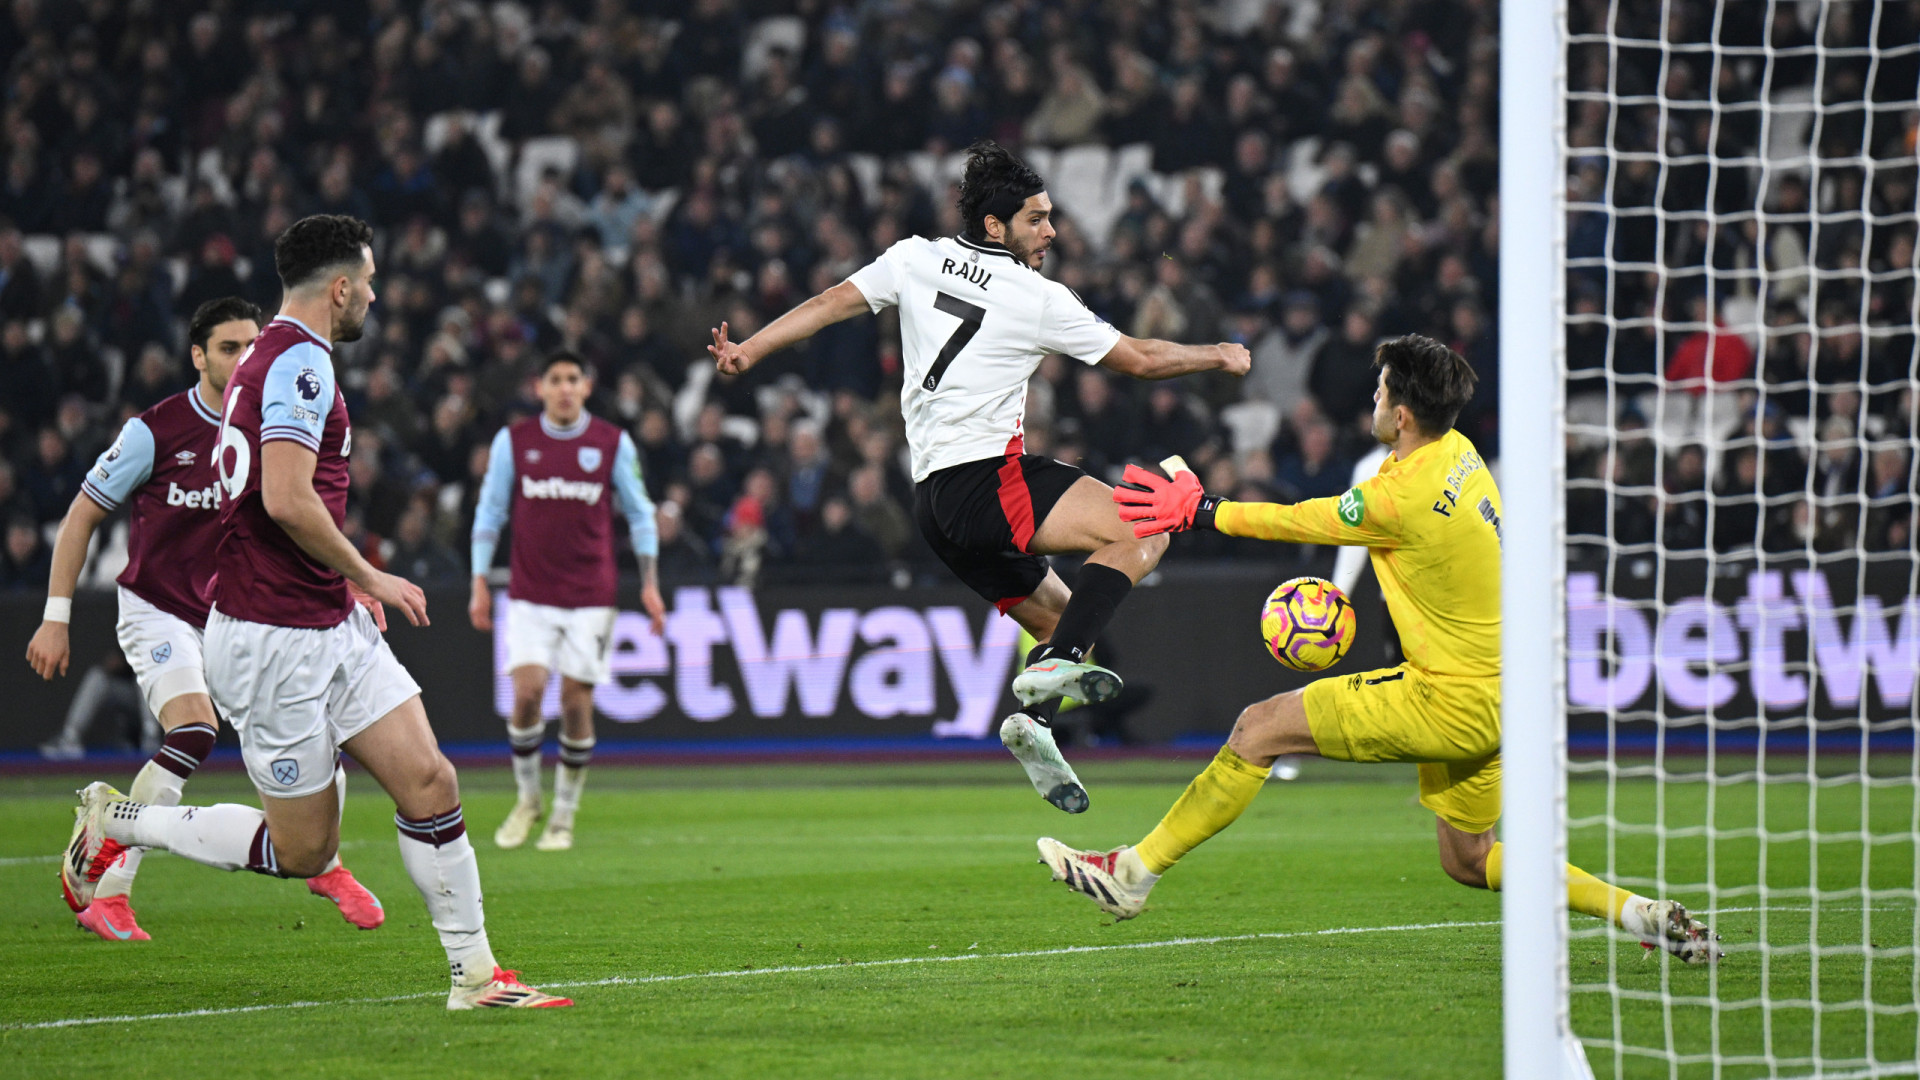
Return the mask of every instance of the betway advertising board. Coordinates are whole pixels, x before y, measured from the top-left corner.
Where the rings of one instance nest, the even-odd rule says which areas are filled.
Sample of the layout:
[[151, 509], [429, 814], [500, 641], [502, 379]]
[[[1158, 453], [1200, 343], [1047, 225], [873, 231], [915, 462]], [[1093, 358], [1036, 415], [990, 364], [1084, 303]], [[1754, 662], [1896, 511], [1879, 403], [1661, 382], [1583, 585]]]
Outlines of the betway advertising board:
[[1859, 719], [1890, 725], [1914, 717], [1916, 675], [1920, 677], [1920, 599], [1913, 596], [1911, 563], [1899, 561], [1773, 566], [1670, 561], [1663, 567], [1624, 559], [1613, 567], [1585, 566], [1570, 571], [1567, 581], [1567, 695], [1573, 727], [1603, 722], [1607, 712], [1632, 720], [1700, 721], [1765, 720], [1776, 728], [1809, 716], [1820, 721]]
[[[912, 718], [922, 721], [920, 734], [978, 740], [997, 728], [1003, 697], [1015, 672], [1019, 626], [983, 605], [889, 603], [870, 607], [772, 607], [743, 587], [689, 587], [671, 592], [664, 634], [655, 635], [644, 612], [622, 610], [612, 630], [611, 680], [595, 689], [596, 709], [616, 724], [639, 725], [670, 712], [693, 722], [816, 720], [843, 716], [850, 722]], [[512, 682], [507, 666], [509, 606], [503, 594], [496, 605], [493, 657], [495, 713], [504, 717], [512, 707]], [[548, 717], [559, 716], [559, 678], [549, 682], [543, 706]]]
[[[1008, 688], [1018, 660], [1017, 627], [962, 588], [771, 586], [755, 589], [669, 586], [665, 635], [655, 636], [638, 610], [621, 610], [613, 631], [612, 680], [596, 691], [603, 740], [675, 742], [859, 738], [989, 740], [1015, 705]], [[1882, 727], [1910, 730], [1920, 673], [1920, 611], [1904, 563], [1755, 567], [1671, 562], [1662, 569], [1623, 561], [1615, 566], [1576, 564], [1567, 577], [1567, 694], [1575, 733], [1601, 730], [1609, 711], [1645, 732], [1655, 725], [1746, 724], [1763, 715], [1773, 728], [1864, 717]], [[1258, 633], [1259, 604], [1279, 580], [1331, 568], [1288, 563], [1272, 567], [1178, 568], [1135, 589], [1101, 641], [1102, 657], [1127, 679], [1125, 732], [1147, 745], [1195, 735], [1224, 736], [1244, 706], [1310, 681], [1267, 657]], [[511, 696], [504, 651], [505, 604], [490, 636], [467, 625], [464, 588], [429, 589], [430, 627], [415, 628], [395, 619], [387, 640], [423, 687], [427, 711], [442, 741], [500, 744]], [[75, 601], [72, 673], [44, 683], [22, 662], [0, 666], [10, 721], [0, 726], [0, 750], [27, 751], [57, 732], [83, 673], [116, 651], [112, 594], [86, 592]], [[1384, 613], [1369, 577], [1355, 590], [1360, 634], [1346, 659], [1325, 675], [1338, 676], [1386, 666]], [[23, 648], [40, 621], [36, 597], [0, 597], [0, 634]], [[556, 691], [550, 686], [546, 711], [557, 714]], [[621, 595], [631, 605], [637, 592], [628, 582]], [[107, 744], [104, 723], [90, 741]]]

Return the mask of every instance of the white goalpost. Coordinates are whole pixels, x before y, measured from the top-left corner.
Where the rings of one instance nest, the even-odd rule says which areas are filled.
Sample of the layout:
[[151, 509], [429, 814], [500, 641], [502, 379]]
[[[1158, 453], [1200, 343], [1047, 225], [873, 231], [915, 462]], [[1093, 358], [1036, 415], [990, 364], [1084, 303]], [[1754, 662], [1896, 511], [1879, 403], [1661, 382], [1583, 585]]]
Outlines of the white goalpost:
[[[1507, 1077], [1864, 1078], [1920, 1075], [1920, 555], [1920, 332], [1914, 237], [1920, 225], [1920, 5], [1888, 0], [1503, 0], [1501, 75], [1501, 484], [1503, 488], [1504, 1040]], [[1722, 935], [1727, 955], [1717, 966], [1688, 966], [1598, 921], [1566, 912], [1566, 860], [1636, 893], [1680, 901]]]
[[1565, 749], [1559, 686], [1561, 589], [1547, 585], [1562, 581], [1559, 477], [1561, 337], [1556, 316], [1563, 214], [1558, 213], [1560, 39], [1564, 16], [1558, 4], [1543, 0], [1503, 0], [1501, 13], [1500, 266], [1499, 338], [1506, 354], [1500, 389], [1501, 453], [1499, 472], [1506, 523], [1502, 562], [1503, 842], [1505, 846], [1502, 937], [1505, 1076], [1511, 1079], [1584, 1080], [1591, 1075], [1569, 1025], [1565, 875]]

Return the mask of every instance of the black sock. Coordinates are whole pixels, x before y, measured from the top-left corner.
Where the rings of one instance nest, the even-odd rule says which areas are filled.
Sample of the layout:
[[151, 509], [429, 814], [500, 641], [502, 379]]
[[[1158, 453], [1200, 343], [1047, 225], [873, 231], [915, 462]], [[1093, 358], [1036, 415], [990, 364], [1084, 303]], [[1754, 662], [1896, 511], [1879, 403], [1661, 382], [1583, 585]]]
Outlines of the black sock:
[[1043, 657], [1061, 657], [1077, 663], [1083, 661], [1119, 605], [1131, 591], [1133, 583], [1126, 574], [1105, 565], [1089, 563], [1082, 568], [1075, 587], [1049, 641], [1044, 647]]

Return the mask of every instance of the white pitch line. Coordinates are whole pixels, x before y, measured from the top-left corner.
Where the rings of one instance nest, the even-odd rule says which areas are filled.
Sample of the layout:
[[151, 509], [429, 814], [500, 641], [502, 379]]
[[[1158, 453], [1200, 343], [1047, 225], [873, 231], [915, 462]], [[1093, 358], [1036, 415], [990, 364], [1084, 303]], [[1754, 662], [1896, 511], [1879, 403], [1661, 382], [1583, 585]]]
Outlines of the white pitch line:
[[[939, 956], [915, 956], [859, 962], [785, 966], [644, 976], [614, 976], [603, 979], [542, 984], [546, 989], [571, 989], [610, 986], [644, 985], [695, 980], [827, 972], [871, 968], [969, 961], [1030, 958], [1267, 940], [1279, 940], [1348, 935], [1494, 927], [1500, 924], [1496, 920], [1429, 923], [1183, 938], [1121, 944], [1067, 947], [999, 953], [963, 953]], [[28, 1023], [0, 1025], [0, 1030], [31, 1030], [215, 1016], [322, 1007], [380, 1004], [439, 997], [437, 992], [326, 1001], [307, 1001], [103, 1017], [87, 1017]]]

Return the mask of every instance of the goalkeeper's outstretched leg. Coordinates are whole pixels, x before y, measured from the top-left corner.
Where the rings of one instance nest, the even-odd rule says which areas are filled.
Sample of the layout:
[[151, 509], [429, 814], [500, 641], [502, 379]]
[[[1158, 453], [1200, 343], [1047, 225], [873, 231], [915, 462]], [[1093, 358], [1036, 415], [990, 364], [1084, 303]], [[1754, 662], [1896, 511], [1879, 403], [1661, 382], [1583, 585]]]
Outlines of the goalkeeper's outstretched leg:
[[[1434, 687], [1432, 680], [1405, 667], [1322, 680], [1307, 688], [1275, 696], [1243, 710], [1228, 741], [1146, 838], [1133, 845], [1103, 851], [1078, 850], [1046, 837], [1038, 842], [1040, 857], [1054, 875], [1120, 920], [1139, 915], [1152, 888], [1184, 855], [1237, 820], [1265, 784], [1270, 766], [1282, 754], [1309, 754], [1337, 760], [1420, 761], [1421, 803], [1435, 812], [1440, 864], [1448, 875], [1465, 886], [1499, 890], [1503, 850], [1491, 831], [1499, 815], [1498, 710], [1471, 709], [1472, 689]], [[1657, 946], [1690, 963], [1711, 963], [1722, 955], [1717, 936], [1678, 903], [1636, 896], [1570, 865], [1567, 869], [1569, 909], [1609, 920], [1651, 948]], [[1445, 716], [1449, 705], [1495, 717], [1489, 751], [1461, 734], [1460, 714]], [[1438, 760], [1448, 739], [1464, 742], [1463, 757], [1455, 761]], [[1442, 711], [1440, 717], [1420, 717], [1410, 699]], [[1436, 742], [1426, 727], [1447, 733]]]

